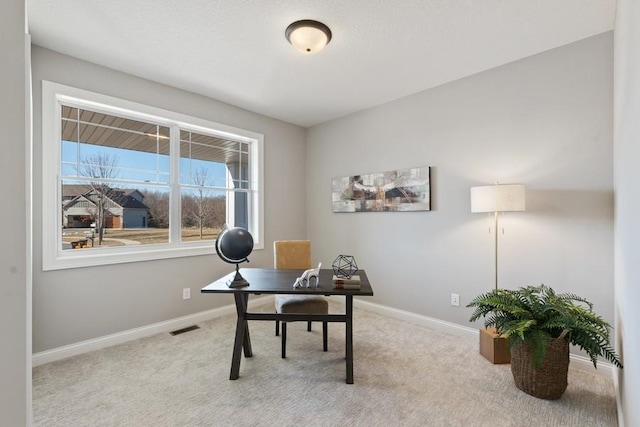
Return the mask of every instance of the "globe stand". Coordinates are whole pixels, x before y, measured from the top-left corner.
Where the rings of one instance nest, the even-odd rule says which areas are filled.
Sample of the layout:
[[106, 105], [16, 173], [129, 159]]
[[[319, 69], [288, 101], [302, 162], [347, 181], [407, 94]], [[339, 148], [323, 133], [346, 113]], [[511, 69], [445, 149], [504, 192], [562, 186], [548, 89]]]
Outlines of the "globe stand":
[[249, 286], [249, 282], [243, 278], [239, 271], [239, 264], [243, 262], [249, 262], [248, 255], [252, 252], [253, 246], [253, 239], [250, 233], [246, 230], [239, 227], [235, 227], [230, 229], [225, 224], [218, 236], [215, 242], [215, 249], [218, 255], [223, 261], [236, 265], [236, 269], [234, 278], [226, 283], [229, 288], [237, 288]]
[[236, 271], [233, 280], [229, 280], [226, 285], [230, 288], [237, 288], [247, 286], [249, 286], [249, 282], [245, 279], [242, 276], [239, 271], [239, 264], [236, 264]]

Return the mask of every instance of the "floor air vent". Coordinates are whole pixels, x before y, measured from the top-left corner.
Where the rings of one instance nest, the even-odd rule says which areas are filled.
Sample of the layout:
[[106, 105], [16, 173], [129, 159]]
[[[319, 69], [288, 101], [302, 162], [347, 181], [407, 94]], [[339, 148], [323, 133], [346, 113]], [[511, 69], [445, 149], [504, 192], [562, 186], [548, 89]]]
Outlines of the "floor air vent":
[[192, 326], [187, 327], [177, 330], [170, 332], [170, 335], [174, 336], [195, 330], [200, 329], [200, 327], [196, 325], [192, 325]]

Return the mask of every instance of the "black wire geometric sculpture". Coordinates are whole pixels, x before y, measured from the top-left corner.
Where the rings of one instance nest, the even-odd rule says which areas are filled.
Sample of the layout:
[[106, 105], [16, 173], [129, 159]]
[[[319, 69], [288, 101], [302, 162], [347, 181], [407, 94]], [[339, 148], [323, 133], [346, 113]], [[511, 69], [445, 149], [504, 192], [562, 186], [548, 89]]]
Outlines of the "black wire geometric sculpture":
[[338, 277], [345, 278], [351, 278], [358, 270], [358, 268], [354, 257], [349, 255], [340, 255], [333, 261], [332, 266], [334, 274]]

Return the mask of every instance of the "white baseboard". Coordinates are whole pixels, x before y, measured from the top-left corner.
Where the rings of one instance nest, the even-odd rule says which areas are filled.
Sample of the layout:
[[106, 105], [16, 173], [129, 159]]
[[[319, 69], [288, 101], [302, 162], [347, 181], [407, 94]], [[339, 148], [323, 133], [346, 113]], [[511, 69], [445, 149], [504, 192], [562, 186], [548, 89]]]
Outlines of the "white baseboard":
[[474, 328], [464, 326], [430, 317], [421, 315], [415, 313], [393, 308], [386, 306], [365, 301], [358, 299], [354, 299], [354, 305], [365, 310], [418, 325], [427, 327], [436, 330], [459, 336], [474, 337], [478, 337], [478, 330]]
[[[405, 321], [432, 329], [458, 336], [469, 337], [478, 337], [478, 329], [464, 326], [430, 317], [373, 303], [354, 298], [354, 306], [389, 317]], [[594, 374], [608, 378], [612, 378], [614, 374], [614, 366], [609, 363], [600, 361], [598, 363], [598, 369], [595, 369], [590, 359], [587, 357], [570, 353], [570, 368], [586, 371]]]
[[581, 355], [570, 353], [570, 368], [574, 368], [580, 370], [585, 371], [601, 376], [611, 379], [613, 376], [615, 371], [615, 367], [611, 364], [607, 362], [599, 361], [598, 360], [597, 369], [593, 366], [593, 364], [589, 358]]
[[[222, 307], [193, 314], [145, 326], [76, 343], [33, 354], [32, 359], [32, 366], [34, 367], [60, 360], [73, 356], [138, 339], [160, 333], [176, 330], [196, 324], [201, 322], [235, 313], [235, 304]], [[263, 296], [249, 301], [249, 307], [255, 307], [263, 305], [268, 302], [269, 299], [273, 300], [273, 296]]]
[[[226, 306], [141, 327], [80, 342], [33, 354], [32, 359], [32, 366], [34, 367], [91, 351], [97, 350], [159, 333], [167, 332], [183, 328], [194, 324], [234, 313], [235, 305]], [[457, 336], [468, 337], [479, 337], [477, 329], [402, 310], [364, 301], [356, 298], [353, 306], [372, 312]], [[571, 368], [586, 371], [611, 378], [614, 373], [614, 368], [610, 363], [598, 362], [599, 369], [595, 370], [589, 358], [580, 355], [570, 354]], [[250, 300], [249, 307], [257, 307], [268, 303], [272, 296], [264, 296]], [[341, 301], [331, 300], [340, 303]]]

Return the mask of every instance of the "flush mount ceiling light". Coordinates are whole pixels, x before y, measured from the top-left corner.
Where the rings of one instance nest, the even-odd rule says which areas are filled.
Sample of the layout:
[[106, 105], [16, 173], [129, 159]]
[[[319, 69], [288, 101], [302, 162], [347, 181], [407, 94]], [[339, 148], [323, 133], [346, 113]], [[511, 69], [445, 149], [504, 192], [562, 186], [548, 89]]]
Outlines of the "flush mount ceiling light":
[[310, 54], [319, 51], [330, 42], [332, 35], [331, 30], [324, 24], [320, 22], [312, 20], [299, 20], [289, 25], [285, 31], [285, 35], [288, 41], [295, 47], [305, 54]]

